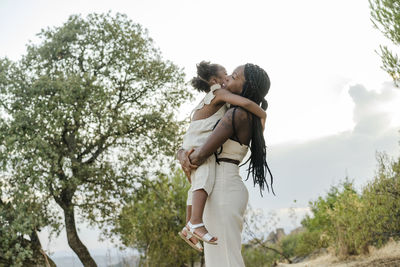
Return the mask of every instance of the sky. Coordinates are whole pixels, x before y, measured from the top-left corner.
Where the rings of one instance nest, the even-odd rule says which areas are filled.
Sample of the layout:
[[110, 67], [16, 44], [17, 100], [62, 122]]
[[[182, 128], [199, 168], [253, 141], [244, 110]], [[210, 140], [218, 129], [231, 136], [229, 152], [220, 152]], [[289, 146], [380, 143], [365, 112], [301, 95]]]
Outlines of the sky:
[[[266, 70], [271, 80], [271, 88], [266, 98], [269, 102], [268, 115], [265, 137], [268, 148], [268, 160], [273, 173], [276, 196], [268, 194], [261, 198], [258, 189], [253, 187], [251, 181], [246, 182], [250, 195], [251, 207], [268, 212], [273, 211], [281, 218], [279, 226], [288, 231], [294, 227], [308, 210], [308, 201], [324, 195], [331, 185], [337, 184], [347, 176], [360, 188], [372, 179], [376, 168], [376, 151], [385, 151], [394, 158], [399, 155], [400, 103], [400, 89], [394, 87], [389, 75], [380, 68], [381, 60], [376, 51], [380, 44], [391, 44], [371, 23], [368, 2], [364, 0], [344, 0], [330, 1], [310, 0], [218, 1], [160, 0], [108, 1], [0, 0], [0, 56], [16, 60], [25, 53], [25, 45], [30, 40], [37, 42], [36, 34], [43, 28], [62, 25], [72, 13], [84, 15], [95, 12], [125, 13], [129, 18], [145, 27], [164, 57], [184, 69], [187, 81], [195, 75], [195, 64], [205, 59], [225, 66], [229, 74], [237, 66], [248, 62], [257, 64]], [[82, 239], [92, 250], [112, 246], [97, 241], [98, 231], [81, 224]], [[69, 249], [64, 236], [48, 244], [44, 232], [41, 236], [46, 249], [56, 252]], [[195, 101], [184, 105], [180, 113], [181, 119], [189, 115], [191, 107], [204, 96], [196, 93]], [[289, 208], [294, 208], [298, 218], [293, 224], [288, 217]], [[245, 168], [240, 171], [245, 176]]]

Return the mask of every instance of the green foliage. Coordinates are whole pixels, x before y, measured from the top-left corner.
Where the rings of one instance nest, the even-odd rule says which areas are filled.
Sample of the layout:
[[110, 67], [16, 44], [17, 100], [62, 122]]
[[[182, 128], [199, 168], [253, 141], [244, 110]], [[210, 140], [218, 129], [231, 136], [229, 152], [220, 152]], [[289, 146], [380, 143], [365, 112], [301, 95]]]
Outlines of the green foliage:
[[307, 216], [302, 222], [303, 226], [308, 230], [300, 236], [300, 247], [297, 251], [303, 255], [311, 252], [316, 249], [331, 246], [336, 248], [339, 255], [347, 255], [358, 254], [365, 251], [365, 245], [363, 242], [362, 224], [363, 218], [359, 216], [363, 208], [360, 197], [355, 190], [353, 184], [346, 179], [339, 187], [332, 186], [326, 197], [320, 197], [315, 201], [310, 203], [312, 213], [313, 217]]
[[281, 248], [283, 253], [289, 257], [292, 257], [296, 255], [299, 255], [298, 251], [295, 251], [299, 248], [300, 242], [300, 235], [302, 234], [292, 234], [286, 236], [281, 240], [280, 245]]
[[329, 211], [329, 216], [333, 226], [329, 230], [328, 234], [331, 238], [331, 242], [336, 246], [338, 254], [343, 256], [350, 255], [356, 255], [367, 251], [367, 247], [365, 241], [365, 233], [363, 226], [364, 217], [359, 215], [365, 210], [359, 195], [350, 188], [350, 190], [345, 188], [338, 198], [334, 206], [334, 209]]
[[356, 193], [351, 182], [346, 179], [340, 186], [332, 186], [325, 197], [319, 197], [316, 201], [310, 202], [310, 208], [313, 215], [312, 216], [306, 215], [301, 224], [308, 230], [306, 232], [301, 234], [300, 236], [298, 252], [301, 255], [305, 255], [316, 249], [328, 247], [331, 242], [332, 235], [334, 235], [336, 230], [334, 223], [332, 220], [332, 214], [334, 211], [339, 199], [344, 195], [352, 194], [356, 194]]
[[35, 219], [29, 211], [26, 215], [23, 211], [27, 212], [27, 207], [18, 207], [18, 213], [13, 210], [14, 206], [9, 203], [0, 202], [0, 261], [11, 264], [13, 266], [23, 266], [24, 261], [32, 257], [33, 251], [29, 242], [25, 242], [24, 235], [30, 235], [34, 224], [33, 220]]
[[[257, 239], [247, 228], [247, 231], [254, 238], [243, 246], [243, 256], [247, 266], [271, 266], [275, 260], [284, 260], [283, 255], [290, 258], [296, 256], [306, 256], [323, 248], [332, 248], [339, 257], [368, 253], [370, 246], [380, 247], [392, 238], [400, 239], [400, 158], [396, 161], [391, 160], [385, 153], [377, 154], [378, 168], [374, 180], [362, 188], [361, 193], [357, 193], [352, 182], [347, 179], [337, 186], [332, 186], [325, 196], [309, 203], [312, 216], [306, 215], [302, 222], [304, 230], [286, 236], [277, 244], [266, 243], [262, 238]], [[266, 220], [260, 220], [262, 213], [252, 217], [251, 225], [245, 224], [249, 228], [259, 230], [256, 226]]]
[[[371, 19], [375, 27], [381, 31], [384, 35], [387, 38], [394, 44], [397, 49], [400, 45], [400, 4], [398, 0], [369, 0], [370, 7], [371, 11]], [[389, 73], [398, 87], [400, 79], [400, 60], [397, 54], [391, 51], [387, 46], [381, 45], [380, 48], [380, 54], [383, 64], [382, 69]]]
[[[44, 264], [43, 252], [39, 251], [42, 249], [36, 231], [49, 223], [43, 213], [43, 208], [37, 203], [36, 198], [31, 195], [25, 194], [24, 196], [16, 197], [14, 198], [24, 198], [24, 201], [12, 201], [8, 200], [2, 201], [3, 194], [0, 190], [0, 266], [31, 266], [35, 264]], [[51, 260], [50, 261], [53, 267], [55, 266]]]
[[307, 216], [302, 222], [308, 231], [303, 233], [296, 251], [300, 255], [321, 247], [334, 247], [338, 255], [343, 257], [367, 253], [369, 246], [373, 245], [378, 247], [381, 246], [391, 238], [400, 238], [400, 232], [400, 181], [400, 157], [396, 163], [392, 161], [384, 154], [378, 154], [378, 170], [375, 179], [364, 187], [361, 194], [357, 194], [351, 182], [346, 180], [340, 187], [332, 187], [325, 198], [319, 197], [318, 200], [310, 203], [313, 217]]
[[378, 170], [375, 179], [364, 188], [362, 196], [362, 200], [365, 206], [365, 212], [366, 218], [363, 227], [368, 231], [366, 237], [369, 244], [380, 247], [392, 237], [395, 238], [400, 238], [400, 158], [396, 161], [390, 160], [386, 154], [378, 154]]
[[328, 245], [326, 238], [327, 236], [319, 231], [304, 231], [304, 232], [297, 234], [293, 237], [293, 241], [296, 245], [295, 249], [294, 250], [294, 255], [299, 256], [305, 256], [310, 254], [314, 251], [319, 249], [327, 247]]
[[183, 71], [171, 62], [162, 58], [145, 29], [120, 13], [113, 16], [109, 14], [90, 14], [85, 18], [73, 15], [61, 26], [42, 30], [39, 36], [41, 43], [28, 45], [26, 54], [17, 62], [0, 58], [0, 176], [3, 181], [1, 198], [29, 207], [30, 202], [25, 200], [24, 195], [36, 196], [34, 203], [42, 209], [40, 213], [44, 218], [44, 224], [31, 224], [32, 229], [49, 224], [57, 235], [61, 229], [61, 217], [54, 205], [55, 201], [64, 211], [66, 218], [73, 216], [74, 209], [91, 224], [105, 225], [112, 220], [126, 199], [134, 191], [137, 179], [168, 165], [180, 142], [182, 123], [177, 121], [175, 115], [181, 104], [192, 96], [185, 87]]
[[156, 156], [161, 160], [163, 155], [172, 155], [179, 142], [180, 125], [175, 119], [174, 112], [190, 95], [184, 87], [184, 75], [180, 69], [169, 61], [162, 60], [160, 52], [153, 47], [152, 41], [141, 26], [133, 23], [123, 15], [113, 16], [92, 14], [85, 19], [72, 15], [65, 24], [58, 28], [43, 30], [39, 35], [44, 41], [39, 45], [29, 45], [27, 54], [17, 63], [1, 60], [0, 91], [1, 101], [8, 116], [1, 123], [0, 140], [6, 149], [1, 160], [17, 173], [10, 182], [17, 184], [25, 183], [43, 193], [49, 194], [60, 203], [65, 197], [81, 208], [82, 214], [93, 222], [98, 221], [96, 210], [106, 217], [113, 209], [113, 200], [124, 196], [132, 187], [140, 169]]
[[250, 243], [243, 246], [242, 249], [242, 254], [245, 265], [245, 266], [264, 267], [272, 266], [273, 264], [276, 260], [280, 259], [279, 255], [272, 251], [268, 250], [261, 246], [256, 244], [251, 244], [251, 241]]
[[267, 243], [263, 236], [257, 238], [257, 233], [267, 228], [266, 221], [270, 222], [274, 220], [265, 220], [262, 213], [247, 211], [251, 218], [246, 218], [246, 233], [253, 238], [244, 245], [242, 253], [247, 266], [270, 266], [277, 260], [282, 261], [285, 257], [306, 256], [323, 248], [332, 248], [339, 257], [343, 257], [368, 253], [370, 246], [380, 247], [392, 238], [400, 240], [400, 158], [395, 161], [391, 160], [385, 153], [377, 154], [378, 167], [376, 172], [375, 179], [362, 188], [361, 192], [357, 193], [352, 182], [347, 179], [337, 186], [332, 186], [325, 196], [309, 203], [312, 216], [306, 215], [302, 222], [304, 230], [286, 236], [277, 244]]
[[330, 219], [329, 212], [333, 210], [337, 202], [339, 197], [347, 192], [355, 192], [351, 182], [346, 180], [339, 186], [332, 186], [325, 197], [320, 197], [315, 201], [309, 203], [310, 207], [313, 217], [306, 215], [305, 219], [302, 220], [302, 225], [311, 231], [325, 231], [332, 227], [332, 223]]
[[114, 232], [119, 235], [124, 245], [138, 249], [143, 254], [143, 259], [142, 264], [150, 264], [147, 266], [184, 266], [195, 261], [199, 261], [200, 257], [198, 253], [184, 242], [177, 234], [185, 225], [186, 201], [187, 193], [189, 186], [182, 171], [177, 171], [170, 177], [163, 175], [159, 175], [155, 180], [142, 180], [141, 185], [131, 197], [131, 201], [124, 207], [116, 223]]

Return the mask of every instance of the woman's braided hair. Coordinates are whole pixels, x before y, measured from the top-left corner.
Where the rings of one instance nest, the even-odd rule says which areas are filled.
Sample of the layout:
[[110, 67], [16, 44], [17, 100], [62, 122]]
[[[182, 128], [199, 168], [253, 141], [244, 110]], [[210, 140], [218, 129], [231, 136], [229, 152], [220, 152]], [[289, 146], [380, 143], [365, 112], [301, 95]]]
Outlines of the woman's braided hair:
[[[266, 147], [260, 118], [252, 114], [252, 134], [250, 146], [251, 154], [250, 158], [243, 165], [250, 161], [248, 171], [247, 181], [251, 173], [255, 187], [257, 183], [260, 187], [261, 196], [265, 186], [266, 186], [269, 193], [269, 186], [266, 180], [267, 172], [270, 176], [270, 184], [272, 192], [275, 195], [272, 185], [273, 183], [273, 177], [266, 160]], [[244, 68], [244, 73], [245, 81], [241, 95], [259, 104], [261, 103], [261, 107], [266, 110], [268, 106], [267, 102], [264, 98], [268, 92], [270, 87], [270, 80], [266, 72], [258, 66], [253, 64], [247, 63]], [[236, 108], [233, 112], [233, 117], [235, 112]], [[233, 124], [233, 128], [235, 132], [235, 127]], [[234, 123], [234, 116], [232, 119]]]

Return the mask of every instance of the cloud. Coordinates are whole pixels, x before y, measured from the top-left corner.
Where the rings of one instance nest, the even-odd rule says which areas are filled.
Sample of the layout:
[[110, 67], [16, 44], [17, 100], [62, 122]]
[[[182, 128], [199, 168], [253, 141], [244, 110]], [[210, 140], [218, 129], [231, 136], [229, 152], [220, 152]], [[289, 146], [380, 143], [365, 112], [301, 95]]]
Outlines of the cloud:
[[349, 94], [352, 98], [355, 104], [353, 119], [356, 124], [353, 133], [378, 134], [384, 132], [390, 124], [392, 115], [383, 109], [384, 104], [389, 102], [398, 96], [399, 92], [391, 84], [385, 83], [381, 91], [382, 92], [368, 91], [363, 85], [359, 84], [350, 87]]

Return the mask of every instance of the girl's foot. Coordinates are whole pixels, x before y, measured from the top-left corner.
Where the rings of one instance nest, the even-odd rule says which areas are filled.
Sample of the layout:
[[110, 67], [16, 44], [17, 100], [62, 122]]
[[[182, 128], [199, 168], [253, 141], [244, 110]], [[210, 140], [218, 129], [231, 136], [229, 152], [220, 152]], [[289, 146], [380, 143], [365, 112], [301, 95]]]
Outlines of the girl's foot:
[[186, 226], [187, 230], [191, 231], [195, 237], [199, 238], [203, 241], [207, 243], [214, 244], [218, 244], [215, 242], [219, 239], [218, 238], [210, 235], [204, 225], [204, 223], [202, 223], [194, 224], [189, 221], [187, 225]]
[[[189, 239], [192, 243], [196, 245], [199, 241], [200, 242], [198, 238], [197, 238], [192, 235], [191, 236]], [[186, 225], [185, 227], [182, 231], [183, 234], [186, 238], [188, 234], [188, 233], [190, 230]]]
[[187, 228], [186, 226], [178, 233], [181, 238], [186, 242], [193, 248], [199, 252], [203, 252], [203, 248], [199, 240], [195, 237], [192, 234]]

